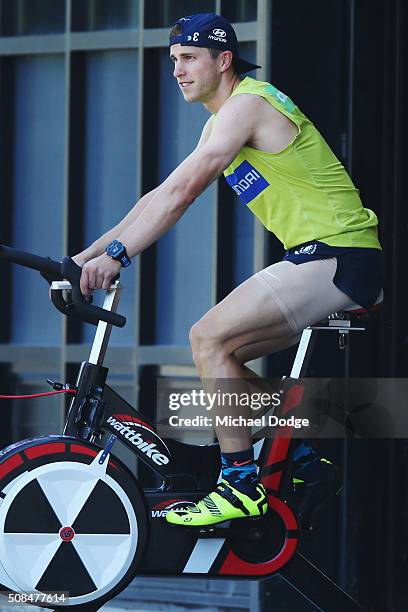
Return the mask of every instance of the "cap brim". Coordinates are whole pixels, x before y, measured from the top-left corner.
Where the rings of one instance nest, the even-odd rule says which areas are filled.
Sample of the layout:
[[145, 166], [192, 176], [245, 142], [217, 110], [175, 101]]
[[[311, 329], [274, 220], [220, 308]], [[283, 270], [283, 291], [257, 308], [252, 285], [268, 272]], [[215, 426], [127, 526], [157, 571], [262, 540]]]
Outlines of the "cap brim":
[[261, 66], [254, 64], [240, 58], [234, 57], [234, 64], [236, 71], [240, 74], [241, 74], [257, 69], [261, 68]]

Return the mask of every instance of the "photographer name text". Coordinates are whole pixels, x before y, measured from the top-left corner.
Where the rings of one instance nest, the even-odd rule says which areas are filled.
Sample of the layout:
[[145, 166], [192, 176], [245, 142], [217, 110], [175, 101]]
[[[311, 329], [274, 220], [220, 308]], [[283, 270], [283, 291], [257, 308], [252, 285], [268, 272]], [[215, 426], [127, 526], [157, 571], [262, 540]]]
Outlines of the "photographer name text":
[[168, 420], [170, 426], [179, 428], [200, 427], [266, 427], [291, 427], [298, 429], [305, 427], [309, 427], [309, 419], [303, 418], [296, 418], [293, 416], [286, 418], [273, 415], [264, 415], [257, 418], [246, 418], [242, 416], [230, 416], [232, 415], [211, 417], [201, 415], [190, 418], [180, 417], [177, 415], [171, 415]]

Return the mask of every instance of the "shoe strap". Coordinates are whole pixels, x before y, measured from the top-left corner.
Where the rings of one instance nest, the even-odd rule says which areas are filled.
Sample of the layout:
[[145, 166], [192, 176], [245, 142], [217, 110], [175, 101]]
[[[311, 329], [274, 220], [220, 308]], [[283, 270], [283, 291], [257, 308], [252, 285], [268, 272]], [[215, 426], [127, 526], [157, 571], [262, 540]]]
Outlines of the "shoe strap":
[[219, 495], [231, 504], [231, 505], [240, 510], [246, 515], [250, 515], [250, 512], [243, 503], [228, 485], [223, 483], [218, 485], [214, 492]]

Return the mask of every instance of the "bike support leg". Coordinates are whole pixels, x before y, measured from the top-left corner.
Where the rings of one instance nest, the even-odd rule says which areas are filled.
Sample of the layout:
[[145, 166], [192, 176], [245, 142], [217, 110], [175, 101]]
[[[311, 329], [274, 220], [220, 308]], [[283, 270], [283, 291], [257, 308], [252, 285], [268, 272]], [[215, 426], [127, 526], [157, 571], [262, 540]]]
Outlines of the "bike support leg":
[[309, 561], [301, 553], [295, 553], [295, 555], [283, 569], [273, 577], [255, 582], [251, 585], [251, 612], [291, 612], [295, 609], [301, 612], [362, 612], [365, 608], [356, 601]]
[[[272, 609], [276, 612], [291, 612], [295, 609], [301, 612], [310, 612], [317, 610], [324, 612], [357, 612], [365, 609], [300, 553], [296, 552], [286, 566], [277, 575], [252, 583], [251, 588], [251, 612], [268, 612]], [[298, 379], [305, 375], [316, 338], [316, 330], [308, 328], [303, 331], [291, 373], [290, 377]]]

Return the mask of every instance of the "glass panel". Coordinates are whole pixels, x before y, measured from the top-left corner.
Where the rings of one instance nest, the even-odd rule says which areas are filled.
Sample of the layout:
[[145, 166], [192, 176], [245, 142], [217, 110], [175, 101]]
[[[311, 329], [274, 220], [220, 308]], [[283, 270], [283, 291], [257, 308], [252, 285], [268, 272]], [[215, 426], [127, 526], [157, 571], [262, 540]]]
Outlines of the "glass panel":
[[[14, 168], [13, 199], [13, 245], [17, 248], [61, 260], [63, 213], [64, 152], [64, 57], [47, 55], [43, 56], [21, 57], [15, 60], [15, 103], [13, 164]], [[48, 291], [45, 281], [35, 272], [19, 266], [13, 266], [13, 313], [18, 313], [18, 318], [12, 320], [11, 342], [50, 345], [58, 344], [61, 325], [59, 313], [53, 309], [48, 300]]]
[[[176, 344], [187, 345], [189, 329], [211, 306], [211, 292], [213, 271], [214, 229], [214, 187], [211, 187], [194, 203], [179, 222], [157, 243], [156, 264], [156, 342], [160, 344]], [[168, 175], [195, 147], [209, 114], [201, 104], [189, 104], [185, 102], [172, 75], [172, 67], [167, 49], [159, 52], [158, 72], [160, 87], [157, 93], [159, 104], [158, 117], [152, 119], [159, 124], [158, 145], [158, 182], [164, 180]], [[147, 92], [156, 100], [156, 91]]]
[[[9, 442], [37, 436], [59, 433], [61, 431], [63, 423], [60, 406], [60, 396], [56, 395], [45, 398], [43, 397], [33, 398], [29, 400], [13, 400], [13, 410], [11, 424], [11, 430], [12, 438]], [[45, 375], [19, 374], [20, 380], [19, 384], [15, 391], [17, 394], [33, 394], [42, 393], [47, 388], [44, 383], [44, 377], [48, 376], [52, 379], [59, 379], [59, 373], [46, 372]]]
[[72, 0], [72, 8], [71, 27], [72, 31], [103, 30], [110, 29], [115, 30], [137, 28], [138, 22], [139, 0]]
[[[243, 204], [241, 199], [234, 195], [236, 209], [234, 221], [234, 234], [235, 238], [234, 243], [234, 273], [233, 277], [235, 286], [253, 274], [253, 255], [254, 239], [253, 235], [254, 229], [255, 217], [247, 207]], [[240, 44], [240, 55], [247, 60], [256, 64], [256, 43], [252, 42], [245, 42]], [[256, 77], [256, 71], [251, 71], [248, 76]]]
[[[135, 203], [138, 189], [137, 162], [137, 89], [138, 61], [137, 51], [109, 51], [90, 53], [83, 57], [85, 74], [83, 110], [83, 117], [78, 119], [75, 131], [85, 130], [82, 137], [83, 157], [83, 168], [78, 170], [83, 181], [83, 209], [76, 214], [82, 214], [84, 242], [83, 246], [87, 246], [123, 218]], [[134, 343], [135, 273], [136, 265], [134, 263], [122, 274], [124, 288], [118, 310], [127, 317], [127, 325], [122, 329], [115, 328], [112, 337], [112, 344], [130, 345]], [[85, 325], [83, 339], [86, 342], [93, 338], [94, 328]], [[73, 96], [80, 92], [83, 82], [73, 80]], [[71, 176], [71, 182], [78, 177]], [[75, 121], [75, 114], [71, 120]]]
[[2, 0], [1, 5], [1, 34], [4, 36], [11, 36], [58, 33], [64, 32], [65, 28], [65, 0]]
[[234, 195], [234, 201], [235, 209], [233, 222], [234, 226], [233, 233], [234, 238], [233, 243], [233, 287], [235, 287], [251, 276], [253, 275], [253, 258], [254, 236], [254, 216], [241, 199]]
[[145, 0], [145, 27], [150, 28], [169, 27], [181, 17], [196, 13], [215, 12], [215, 0]]
[[221, 14], [232, 23], [236, 22], [257, 21], [257, 0], [222, 0], [221, 5]]
[[[12, 437], [11, 430], [12, 420], [14, 417], [14, 413], [17, 400], [10, 400], [0, 399], [0, 403], [1, 419], [2, 425], [0, 429], [0, 448], [2, 449], [7, 445], [19, 438]], [[18, 389], [19, 377], [13, 372], [12, 363], [0, 363], [0, 383], [1, 393], [5, 395], [18, 395]]]
[[[14, 62], [13, 58], [2, 57], [0, 64], [0, 135], [0, 191], [1, 195], [0, 212], [0, 244], [12, 244], [13, 197], [13, 176], [14, 172], [12, 154], [14, 147], [14, 70]], [[6, 261], [0, 258], [0, 276], [2, 280], [2, 294], [3, 298], [0, 302], [0, 342], [9, 342], [11, 327], [10, 321], [12, 316], [10, 290], [11, 292], [12, 267]]]
[[[240, 56], [244, 59], [254, 64], [258, 63], [257, 62], [256, 53], [257, 53], [256, 44], [255, 42], [243, 42], [239, 44]], [[249, 76], [253, 78], [257, 78], [257, 70], [253, 70], [248, 73], [243, 74], [242, 77]]]
[[254, 226], [255, 218], [253, 214], [228, 185], [224, 178], [220, 178], [219, 193], [218, 224], [218, 251], [217, 274], [217, 301], [221, 300], [237, 286], [253, 274], [254, 236]]

